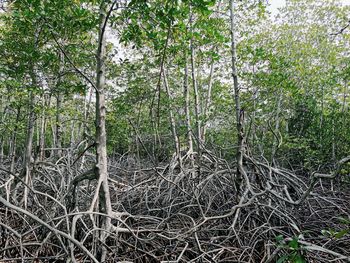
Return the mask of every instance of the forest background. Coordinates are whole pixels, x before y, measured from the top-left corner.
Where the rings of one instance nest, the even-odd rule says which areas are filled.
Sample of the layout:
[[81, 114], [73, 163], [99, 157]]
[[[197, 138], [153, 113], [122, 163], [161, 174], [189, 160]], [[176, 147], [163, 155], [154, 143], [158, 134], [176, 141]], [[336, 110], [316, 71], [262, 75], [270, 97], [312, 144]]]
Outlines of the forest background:
[[350, 1], [322, 0], [289, 0], [285, 1], [231, 0], [59, 0], [1, 1], [0, 42], [0, 231], [0, 260], [48, 260], [53, 258], [68, 262], [123, 262], [330, 262], [348, 262], [350, 258], [349, 225], [350, 118], [349, 103], [350, 57]]

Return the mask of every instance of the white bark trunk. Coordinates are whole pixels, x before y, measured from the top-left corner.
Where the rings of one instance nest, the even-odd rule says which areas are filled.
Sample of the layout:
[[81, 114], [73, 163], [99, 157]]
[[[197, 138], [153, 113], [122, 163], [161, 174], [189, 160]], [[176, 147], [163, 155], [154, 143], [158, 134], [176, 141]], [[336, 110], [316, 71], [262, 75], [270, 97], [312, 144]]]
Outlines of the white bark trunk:
[[[105, 98], [106, 88], [106, 81], [105, 77], [106, 65], [105, 66], [106, 58], [106, 40], [105, 31], [108, 18], [107, 9], [107, 1], [102, 1], [100, 7], [99, 27], [98, 48], [96, 56], [97, 60], [96, 77], [96, 168], [98, 180], [98, 187], [96, 191], [95, 197], [99, 196], [99, 211], [108, 215], [112, 215], [112, 209], [109, 188], [108, 182], [107, 159], [107, 146], [106, 142], [107, 138], [106, 131], [106, 102]], [[111, 227], [111, 218], [108, 216], [104, 216], [99, 219], [100, 226], [98, 226], [104, 230], [100, 231], [99, 238], [102, 243], [99, 247], [97, 254], [98, 260], [101, 262], [105, 262], [107, 251], [104, 245], [101, 245], [105, 242]]]

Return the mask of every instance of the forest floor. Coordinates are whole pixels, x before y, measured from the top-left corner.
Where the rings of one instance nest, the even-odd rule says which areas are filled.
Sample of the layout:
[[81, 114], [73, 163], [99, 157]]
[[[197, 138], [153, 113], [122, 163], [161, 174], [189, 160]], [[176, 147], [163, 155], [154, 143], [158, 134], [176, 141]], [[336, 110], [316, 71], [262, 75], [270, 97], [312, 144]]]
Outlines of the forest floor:
[[[306, 197], [313, 177], [307, 174], [302, 175], [280, 168], [275, 168], [246, 156], [246, 177], [238, 186], [236, 175], [236, 166], [209, 153], [202, 155], [201, 164], [190, 165], [191, 161], [185, 155], [181, 169], [176, 157], [169, 163], [156, 165], [149, 162], [142, 163], [127, 156], [114, 157], [109, 160], [110, 187], [113, 209], [116, 215], [112, 220], [113, 227], [104, 246], [108, 249], [107, 262], [350, 262], [350, 256], [350, 187], [338, 178], [334, 180], [322, 179], [315, 180], [314, 187]], [[0, 220], [0, 262], [91, 262], [82, 247], [93, 253], [101, 244], [94, 238], [93, 231], [101, 231], [92, 224], [91, 216], [101, 216], [89, 212], [89, 205], [92, 201], [96, 180], [84, 180], [72, 189], [72, 179], [83, 173], [86, 167], [93, 165], [93, 157], [88, 155], [84, 167], [67, 157], [55, 162], [49, 161], [35, 163], [31, 179], [27, 186], [29, 190], [28, 199], [24, 205], [24, 183], [12, 188], [13, 179], [18, 175], [9, 173], [9, 162], [4, 161], [0, 173], [1, 185]]]

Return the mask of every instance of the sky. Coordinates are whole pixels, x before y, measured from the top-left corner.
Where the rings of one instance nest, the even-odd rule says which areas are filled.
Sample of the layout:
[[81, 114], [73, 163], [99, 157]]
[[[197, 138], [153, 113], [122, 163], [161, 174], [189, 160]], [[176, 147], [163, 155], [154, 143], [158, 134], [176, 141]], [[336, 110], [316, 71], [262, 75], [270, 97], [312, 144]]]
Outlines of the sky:
[[[271, 4], [270, 8], [269, 8], [273, 15], [275, 15], [277, 13], [277, 9], [284, 6], [285, 4], [285, 0], [270, 0], [268, 2]], [[346, 5], [350, 5], [350, 0], [342, 0], [339, 2], [341, 2]]]

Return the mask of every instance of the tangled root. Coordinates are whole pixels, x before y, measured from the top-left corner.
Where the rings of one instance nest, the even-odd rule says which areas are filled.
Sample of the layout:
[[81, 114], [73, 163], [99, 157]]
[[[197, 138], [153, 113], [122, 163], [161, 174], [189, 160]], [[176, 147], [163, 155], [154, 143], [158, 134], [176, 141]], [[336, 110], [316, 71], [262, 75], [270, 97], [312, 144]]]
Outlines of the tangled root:
[[[319, 174], [308, 176], [298, 176], [292, 171], [270, 166], [264, 159], [258, 160], [246, 155], [245, 159], [243, 180], [237, 184], [236, 167], [208, 152], [203, 152], [200, 161], [194, 153], [189, 153], [182, 157], [181, 167], [178, 156], [174, 156], [168, 165], [146, 169], [126, 167], [124, 159], [110, 161], [110, 186], [114, 211], [118, 211], [112, 218], [113, 225], [106, 243], [102, 245], [94, 236], [94, 232], [102, 231], [92, 224], [91, 216], [100, 217], [106, 215], [88, 212], [88, 208], [93, 196], [94, 181], [86, 180], [79, 183], [75, 195], [76, 205], [72, 210], [67, 195], [71, 188], [72, 177], [79, 176], [79, 163], [69, 166], [70, 160], [62, 161], [58, 164], [37, 164], [31, 184], [16, 190], [17, 197], [13, 195], [14, 189], [7, 188], [14, 175], [2, 168], [0, 210], [1, 219], [0, 258], [5, 261], [14, 261], [19, 258], [43, 261], [53, 258], [57, 260], [69, 257], [77, 262], [85, 260], [94, 261], [93, 255], [88, 255], [86, 251], [94, 252], [97, 246], [105, 245], [108, 250], [108, 262], [274, 262], [283, 257], [289, 260], [297, 256], [304, 258], [308, 262], [348, 262], [350, 255], [350, 239], [346, 232], [346, 219], [350, 218], [350, 191], [341, 185], [336, 185], [337, 191], [329, 191], [330, 187], [328, 181], [319, 182]], [[24, 187], [30, 187], [29, 205], [26, 211], [22, 209], [21, 197]]]

